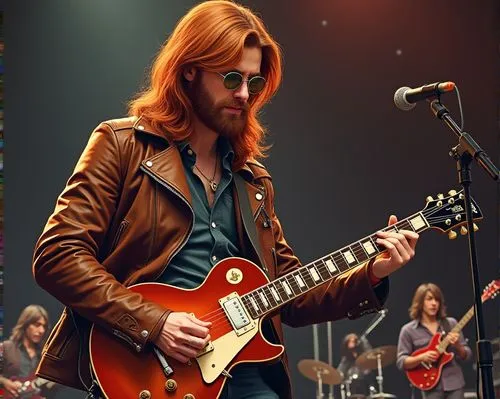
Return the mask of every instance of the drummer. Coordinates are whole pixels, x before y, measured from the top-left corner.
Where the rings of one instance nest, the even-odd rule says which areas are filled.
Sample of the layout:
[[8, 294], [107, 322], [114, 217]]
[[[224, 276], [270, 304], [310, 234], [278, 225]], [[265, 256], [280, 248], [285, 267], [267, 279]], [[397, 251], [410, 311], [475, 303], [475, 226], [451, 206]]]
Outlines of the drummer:
[[351, 395], [357, 394], [360, 395], [370, 395], [370, 386], [374, 385], [375, 379], [373, 374], [370, 369], [364, 370], [360, 369], [355, 363], [358, 357], [365, 352], [372, 349], [372, 347], [366, 337], [358, 337], [358, 335], [354, 333], [349, 333], [344, 338], [341, 345], [340, 350], [342, 357], [337, 369], [343, 375], [343, 382], [347, 387]]

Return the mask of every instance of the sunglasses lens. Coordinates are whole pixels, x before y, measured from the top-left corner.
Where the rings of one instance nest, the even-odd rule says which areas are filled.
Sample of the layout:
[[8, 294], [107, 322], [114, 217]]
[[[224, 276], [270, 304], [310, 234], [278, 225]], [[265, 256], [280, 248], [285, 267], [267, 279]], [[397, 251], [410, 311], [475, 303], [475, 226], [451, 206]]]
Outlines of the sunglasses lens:
[[248, 85], [248, 89], [250, 93], [255, 94], [256, 94], [263, 90], [265, 86], [266, 81], [264, 77], [259, 76], [255, 76], [249, 80]]
[[227, 89], [234, 90], [238, 88], [241, 84], [243, 80], [243, 79], [242, 75], [236, 72], [230, 72], [225, 75], [224, 80], [224, 85]]

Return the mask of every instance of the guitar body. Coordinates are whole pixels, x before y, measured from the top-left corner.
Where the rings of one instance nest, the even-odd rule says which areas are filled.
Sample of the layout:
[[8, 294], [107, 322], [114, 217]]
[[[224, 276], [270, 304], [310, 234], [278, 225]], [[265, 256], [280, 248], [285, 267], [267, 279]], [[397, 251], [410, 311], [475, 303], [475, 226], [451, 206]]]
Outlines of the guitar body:
[[[140, 353], [134, 352], [131, 346], [94, 324], [90, 336], [90, 352], [92, 368], [105, 397], [109, 399], [135, 398], [146, 399], [215, 399], [219, 397], [227, 377], [221, 373], [225, 370], [228, 374], [237, 363], [270, 362], [278, 358], [283, 352], [283, 346], [270, 343], [263, 336], [261, 332], [262, 319], [254, 320], [249, 317], [253, 323], [246, 332], [239, 331], [239, 336], [230, 322], [219, 301], [234, 292], [241, 296], [269, 282], [267, 278], [258, 266], [247, 260], [240, 258], [228, 258], [218, 263], [211, 271], [203, 283], [195, 289], [189, 290], [158, 283], [147, 283], [131, 286], [129, 289], [142, 295], [145, 299], [162, 305], [174, 311], [192, 313], [198, 318], [205, 321], [212, 321], [210, 350], [194, 359], [188, 364], [181, 363], [169, 357], [165, 357], [174, 372], [167, 377], [164, 373], [159, 361], [152, 349], [152, 345]], [[168, 393], [166, 387], [167, 379], [171, 390], [174, 382], [177, 388]]]
[[[431, 363], [419, 364], [416, 368], [406, 371], [406, 374], [411, 383], [417, 388], [421, 390], [426, 391], [433, 389], [438, 383], [440, 379], [443, 367], [453, 359], [454, 354], [445, 351], [437, 360], [436, 362]], [[441, 341], [442, 335], [441, 333], [437, 333], [432, 338], [428, 346], [415, 351], [411, 356], [416, 356], [430, 350], [434, 350], [437, 351], [437, 347]]]

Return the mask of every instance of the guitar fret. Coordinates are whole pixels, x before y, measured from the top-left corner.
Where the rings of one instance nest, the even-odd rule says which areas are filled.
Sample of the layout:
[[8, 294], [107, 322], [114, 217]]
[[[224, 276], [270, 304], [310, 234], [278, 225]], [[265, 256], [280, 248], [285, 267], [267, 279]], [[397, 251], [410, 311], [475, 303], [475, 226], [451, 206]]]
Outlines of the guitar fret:
[[339, 270], [339, 271], [344, 272], [348, 270], [349, 269], [349, 265], [348, 264], [341, 253], [336, 253], [334, 256], [334, 260]]
[[363, 247], [360, 242], [357, 242], [352, 245], [351, 244], [351, 248], [355, 247], [354, 248], [353, 252], [355, 253], [356, 257], [360, 263], [365, 261], [369, 259]]
[[277, 303], [274, 298], [271, 291], [269, 286], [267, 285], [263, 287], [263, 291], [266, 297], [272, 308], [276, 307]]
[[302, 279], [299, 273], [295, 273], [294, 276], [300, 289], [307, 287], [303, 280]]
[[263, 303], [265, 308], [269, 308], [269, 303], [267, 299], [262, 290], [260, 291], [259, 292], [259, 296], [262, 302]]
[[308, 270], [313, 279], [314, 283], [316, 283], [323, 280], [314, 266], [314, 265], [310, 267], [309, 268]]
[[288, 297], [291, 297], [293, 294], [291, 289], [287, 281], [286, 282], [286, 278], [283, 278], [283, 280], [281, 282], [282, 285], [285, 291], [284, 291]]
[[421, 214], [420, 213], [416, 215], [416, 216], [409, 220], [409, 222], [411, 225], [414, 231], [418, 232], [418, 231], [427, 227], [427, 223]]
[[290, 273], [290, 274], [286, 276], [286, 281], [289, 286], [291, 289], [294, 296], [296, 296], [300, 294], [302, 292], [299, 287], [293, 275], [293, 273]]
[[332, 257], [331, 257], [325, 261], [327, 268], [325, 271], [329, 272], [332, 276], [338, 272], [339, 272], [339, 270]]
[[308, 288], [315, 287], [316, 285], [314, 279], [310, 273], [307, 267], [303, 267], [299, 269], [299, 272], [301, 276], [307, 287]]
[[256, 302], [259, 309], [259, 313], [264, 313], [265, 307], [261, 300], [259, 295], [257, 291], [252, 293], [255, 301]]
[[351, 265], [357, 263], [357, 261], [354, 255], [350, 249], [351, 248], [347, 247], [348, 249], [342, 252], [342, 254], [349, 265]]
[[271, 285], [270, 290], [273, 295], [275, 299], [277, 304], [278, 304], [282, 301], [281, 298], [273, 285], [272, 287]]

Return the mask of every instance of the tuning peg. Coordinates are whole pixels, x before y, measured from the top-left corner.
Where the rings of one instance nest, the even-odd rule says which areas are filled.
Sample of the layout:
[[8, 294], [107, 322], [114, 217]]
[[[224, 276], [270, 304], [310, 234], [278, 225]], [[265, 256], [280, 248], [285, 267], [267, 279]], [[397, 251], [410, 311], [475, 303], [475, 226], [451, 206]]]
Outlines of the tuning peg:
[[454, 230], [450, 230], [448, 234], [449, 239], [452, 240], [456, 239], [457, 235], [457, 234]]
[[434, 200], [432, 196], [428, 196], [427, 198], [426, 196], [426, 202], [428, 203]]
[[478, 228], [477, 224], [473, 223], [473, 228], [475, 232], [479, 230], [479, 226]]
[[442, 193], [438, 193], [440, 194], [437, 194], [437, 198], [440, 199], [444, 199], [444, 195]]
[[455, 190], [449, 190], [448, 194], [451, 196], [452, 196], [456, 195], [457, 191]]
[[465, 226], [461, 226], [460, 231], [461, 235], [466, 235], [468, 232], [467, 228]]

